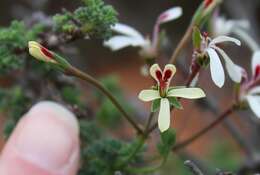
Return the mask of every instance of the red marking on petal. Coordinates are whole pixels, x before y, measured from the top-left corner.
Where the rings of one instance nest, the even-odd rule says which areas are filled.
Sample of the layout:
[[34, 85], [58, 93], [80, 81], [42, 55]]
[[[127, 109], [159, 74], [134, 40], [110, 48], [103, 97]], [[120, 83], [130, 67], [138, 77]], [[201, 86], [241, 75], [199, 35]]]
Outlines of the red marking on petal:
[[254, 77], [255, 79], [259, 77], [258, 76], [260, 75], [260, 65], [257, 65], [255, 69]]
[[169, 69], [164, 72], [163, 80], [167, 82], [172, 75], [172, 71]]
[[53, 54], [47, 49], [43, 47], [41, 47], [41, 52], [46, 56], [52, 59], [53, 58]]
[[161, 71], [157, 70], [156, 72], [156, 76], [159, 81], [163, 80], [162, 79], [162, 75]]
[[204, 0], [205, 7], [207, 8], [213, 1], [214, 0]]

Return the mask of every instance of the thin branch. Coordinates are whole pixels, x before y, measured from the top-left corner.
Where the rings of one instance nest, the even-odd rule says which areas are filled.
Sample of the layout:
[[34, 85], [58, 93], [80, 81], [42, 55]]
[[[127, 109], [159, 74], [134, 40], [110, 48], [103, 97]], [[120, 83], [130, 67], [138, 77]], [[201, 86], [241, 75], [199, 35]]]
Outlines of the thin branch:
[[187, 166], [194, 175], [204, 175], [198, 166], [193, 162], [189, 160], [188, 160], [184, 162], [184, 165]]
[[215, 120], [207, 126], [201, 130], [199, 131], [189, 138], [182, 142], [177, 144], [173, 147], [172, 151], [176, 151], [185, 147], [205, 134], [210, 130], [212, 129], [219, 124], [231, 114], [236, 110], [238, 109], [236, 104], [235, 104], [230, 107], [222, 114]]
[[143, 131], [133, 119], [123, 108], [121, 105], [111, 93], [100, 83], [97, 80], [91, 76], [87, 74], [72, 66], [69, 68], [68, 68], [66, 73], [67, 75], [71, 75], [79, 78], [88, 82], [100, 90], [103, 94], [107, 96], [115, 106], [123, 115], [127, 120], [135, 129], [138, 133], [139, 134], [143, 134]]

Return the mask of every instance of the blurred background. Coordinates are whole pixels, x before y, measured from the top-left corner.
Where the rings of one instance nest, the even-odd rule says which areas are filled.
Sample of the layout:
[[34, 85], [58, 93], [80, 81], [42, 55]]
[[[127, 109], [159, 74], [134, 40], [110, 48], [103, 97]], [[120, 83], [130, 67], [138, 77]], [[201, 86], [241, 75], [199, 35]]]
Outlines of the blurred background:
[[[260, 143], [260, 123], [250, 111], [235, 114], [220, 125], [192, 144], [180, 153], [180, 155], [195, 160], [201, 167], [207, 171], [217, 168], [224, 170], [236, 170], [243, 165], [259, 159]], [[81, 69], [99, 77], [109, 74], [117, 76], [125, 95], [144, 117], [148, 113], [149, 107], [137, 99], [137, 95], [140, 90], [149, 87], [151, 83], [150, 79], [140, 75], [140, 71], [143, 61], [138, 55], [137, 49], [133, 48], [124, 49], [118, 52], [112, 52], [108, 49], [103, 47], [101, 41], [97, 40], [81, 40], [64, 46], [64, 55], [68, 55], [72, 58], [71, 61]], [[181, 6], [184, 11], [184, 15], [178, 20], [166, 24], [161, 27], [166, 31], [169, 40], [166, 48], [165, 46], [165, 59], [169, 58], [173, 50], [183, 34], [189, 23], [192, 15], [201, 1], [197, 0], [117, 0], [105, 0], [106, 3], [113, 5], [118, 12], [120, 22], [125, 23], [135, 28], [145, 35], [151, 35], [154, 23], [157, 16], [163, 11], [173, 6]], [[213, 85], [208, 71], [204, 71], [201, 75], [201, 79], [198, 85], [207, 91], [208, 96], [206, 101], [193, 102], [187, 101], [182, 102], [185, 110], [176, 111], [173, 116], [172, 125], [177, 131], [177, 140], [181, 140], [186, 138], [194, 133], [211, 121], [230, 104], [232, 84], [228, 78], [223, 91]], [[48, 24], [49, 17], [59, 12], [64, 8], [68, 10], [73, 10], [80, 5], [80, 1], [62, 0], [58, 1], [44, 0], [0, 0], [0, 26], [8, 26], [11, 20], [17, 19], [27, 21], [33, 18], [37, 20], [42, 19]], [[260, 41], [260, 0], [225, 0], [220, 9], [221, 13], [228, 18], [237, 19], [246, 19], [250, 21], [251, 26], [250, 31], [250, 35], [254, 37], [256, 41]], [[175, 85], [182, 85], [186, 78], [190, 62], [191, 49], [187, 47], [187, 51], [182, 54], [177, 64], [178, 71], [176, 76], [173, 81]], [[249, 68], [252, 54], [248, 48], [242, 47], [244, 49], [233, 47], [229, 51], [229, 45], [226, 49], [235, 63]], [[173, 157], [169, 164], [169, 169], [176, 168], [180, 173], [177, 174], [183, 174], [181, 167], [182, 163]], [[146, 108], [147, 113], [143, 113]]]

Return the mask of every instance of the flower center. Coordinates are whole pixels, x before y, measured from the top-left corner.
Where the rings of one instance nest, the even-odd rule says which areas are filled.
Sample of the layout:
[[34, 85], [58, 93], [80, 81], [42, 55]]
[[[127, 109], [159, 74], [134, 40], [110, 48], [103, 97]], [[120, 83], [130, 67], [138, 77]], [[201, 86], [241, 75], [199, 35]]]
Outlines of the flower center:
[[158, 70], [156, 72], [156, 76], [159, 81], [159, 87], [160, 95], [163, 97], [167, 96], [166, 95], [167, 89], [169, 84], [169, 80], [172, 75], [172, 71], [170, 69], [166, 69], [168, 70], [165, 70], [163, 75], [162, 76], [162, 72]]
[[43, 47], [41, 47], [41, 51], [43, 54], [51, 59], [53, 58], [53, 54], [47, 49]]

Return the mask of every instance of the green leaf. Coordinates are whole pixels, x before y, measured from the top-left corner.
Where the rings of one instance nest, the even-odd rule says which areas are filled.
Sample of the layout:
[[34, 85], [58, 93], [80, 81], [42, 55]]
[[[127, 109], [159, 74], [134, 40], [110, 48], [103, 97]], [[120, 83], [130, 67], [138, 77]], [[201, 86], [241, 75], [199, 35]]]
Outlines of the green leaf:
[[161, 134], [161, 140], [163, 144], [169, 147], [172, 147], [174, 144], [176, 140], [176, 133], [174, 129], [169, 128], [169, 129], [162, 133]]
[[177, 99], [178, 98], [173, 97], [169, 97], [168, 100], [170, 101], [170, 105], [178, 109], [183, 109], [183, 108], [181, 104]]
[[161, 142], [157, 145], [157, 149], [161, 156], [164, 156], [162, 157], [166, 158], [170, 152], [172, 148], [175, 143], [176, 139], [176, 134], [174, 130], [170, 128], [166, 131], [162, 133], [161, 134]]
[[195, 49], [199, 49], [200, 47], [202, 38], [201, 37], [201, 33], [198, 27], [194, 27], [193, 30], [192, 38], [193, 40], [193, 45]]
[[159, 110], [160, 106], [160, 99], [155, 99], [157, 100], [152, 101], [151, 110], [151, 112], [155, 112]]

